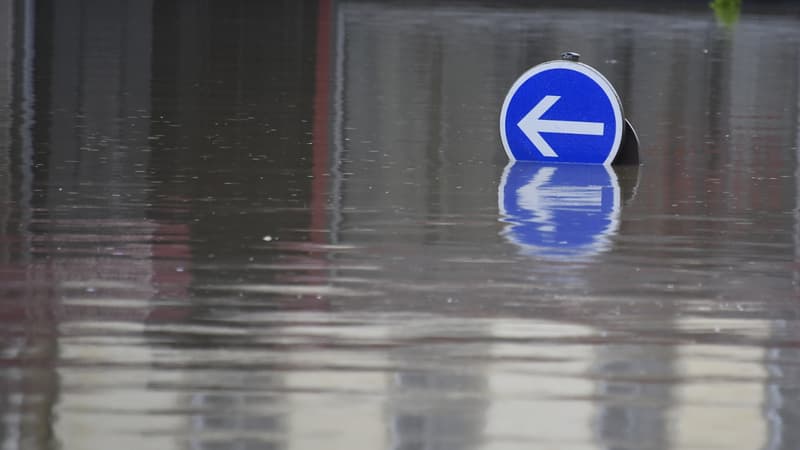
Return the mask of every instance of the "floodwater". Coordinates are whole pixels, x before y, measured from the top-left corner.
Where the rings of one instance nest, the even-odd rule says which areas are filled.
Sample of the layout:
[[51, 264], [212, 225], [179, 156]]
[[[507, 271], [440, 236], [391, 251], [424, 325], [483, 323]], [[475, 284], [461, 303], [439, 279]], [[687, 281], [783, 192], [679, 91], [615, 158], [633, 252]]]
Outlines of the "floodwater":
[[[647, 5], [619, 0], [598, 10], [590, 0], [545, 3], [309, 1], [257, 2], [0, 0], [0, 449], [530, 449], [798, 449], [800, 445], [800, 16], [791, 2], [744, 3], [741, 15], [712, 11], [705, 2]], [[498, 133], [499, 110], [508, 87], [526, 68], [575, 50], [614, 84], [641, 140], [641, 166], [615, 168], [508, 164]]]

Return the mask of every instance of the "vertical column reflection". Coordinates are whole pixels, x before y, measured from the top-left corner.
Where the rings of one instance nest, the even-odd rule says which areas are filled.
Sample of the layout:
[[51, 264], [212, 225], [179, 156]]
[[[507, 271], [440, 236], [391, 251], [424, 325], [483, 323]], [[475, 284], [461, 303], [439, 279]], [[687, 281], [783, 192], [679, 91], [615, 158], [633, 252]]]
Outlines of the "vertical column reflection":
[[0, 119], [0, 134], [0, 331], [0, 354], [4, 363], [0, 372], [0, 424], [0, 446], [11, 448], [28, 446], [44, 448], [52, 443], [52, 405], [56, 395], [55, 374], [51, 368], [37, 366], [36, 361], [51, 361], [56, 351], [56, 343], [52, 331], [52, 315], [49, 310], [48, 289], [39, 285], [44, 275], [31, 266], [32, 257], [32, 235], [30, 231], [33, 211], [32, 198], [33, 186], [32, 167], [33, 141], [32, 137], [34, 94], [35, 17], [33, 0], [0, 1], [0, 110], [9, 113]]
[[[11, 135], [13, 131], [12, 124], [11, 109], [13, 98], [13, 80], [14, 0], [0, 0], [0, 279], [4, 284], [8, 282], [6, 273], [10, 259], [11, 246], [7, 234], [10, 220], [12, 204]], [[21, 415], [16, 403], [15, 394], [21, 378], [21, 371], [16, 368], [5, 368], [0, 371], [0, 448], [12, 448], [17, 446], [20, 438]], [[18, 356], [22, 342], [22, 337], [7, 331], [0, 331], [0, 358], [7, 360]], [[6, 322], [11, 323], [6, 314], [0, 313], [0, 326], [7, 329]], [[0, 305], [5, 306], [5, 289], [0, 288]]]
[[[800, 422], [800, 392], [795, 384], [800, 378], [800, 351], [791, 345], [781, 345], [782, 343], [795, 342], [800, 338], [800, 329], [796, 322], [798, 314], [796, 308], [784, 308], [782, 312], [786, 317], [772, 321], [772, 335], [777, 344], [775, 348], [768, 349], [764, 358], [766, 370], [769, 378], [765, 384], [764, 415], [769, 427], [769, 439], [764, 449], [773, 450], [800, 447], [800, 430], [794, 425]], [[800, 57], [794, 56], [794, 97], [795, 105], [794, 126], [795, 132], [793, 141], [786, 146], [794, 149], [795, 167], [793, 180], [795, 193], [794, 226], [794, 246], [793, 285], [794, 298], [787, 300], [791, 303], [800, 298]], [[784, 117], [788, 122], [792, 117]], [[787, 129], [793, 128], [787, 123]], [[792, 58], [785, 62], [792, 62]], [[792, 67], [786, 69], [791, 72]]]
[[[159, 225], [148, 219], [146, 174], [149, 162], [150, 68], [152, 1], [139, 2], [78, 0], [53, 2], [44, 0], [37, 3], [36, 105], [35, 146], [32, 163], [36, 210], [32, 225], [34, 254], [32, 268], [48, 277], [48, 309], [54, 318], [50, 334], [59, 338], [53, 361], [59, 377], [51, 382], [59, 394], [52, 407], [54, 439], [65, 448], [99, 448], [107, 434], [133, 428], [148, 429], [146, 418], [108, 414], [107, 404], [123, 409], [148, 402], [147, 396], [135, 393], [133, 388], [146, 386], [147, 379], [134, 380], [121, 371], [99, 369], [121, 359], [133, 362], [147, 361], [153, 354], [145, 348], [123, 344], [125, 339], [111, 339], [103, 328], [113, 323], [129, 325], [140, 332], [153, 307], [151, 300], [160, 294], [153, 281], [159, 276], [152, 260], [159, 244]], [[118, 445], [123, 448], [133, 445], [121, 432]], [[102, 345], [86, 336], [109, 340], [114, 345]]]

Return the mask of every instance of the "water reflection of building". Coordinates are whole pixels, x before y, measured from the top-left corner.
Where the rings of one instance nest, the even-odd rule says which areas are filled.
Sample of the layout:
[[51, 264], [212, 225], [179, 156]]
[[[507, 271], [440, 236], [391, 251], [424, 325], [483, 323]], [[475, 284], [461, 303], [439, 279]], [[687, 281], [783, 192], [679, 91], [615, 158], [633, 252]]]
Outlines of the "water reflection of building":
[[[151, 3], [145, 1], [132, 6], [121, 2], [79, 2], [16, 1], [3, 3], [2, 24], [8, 18], [13, 34], [0, 48], [11, 53], [0, 57], [2, 76], [10, 75], [11, 98], [0, 95], [3, 111], [9, 111], [9, 122], [0, 118], [0, 128], [9, 135], [0, 137], [0, 183], [12, 192], [10, 199], [0, 199], [0, 297], [4, 305], [0, 321], [16, 347], [2, 358], [9, 363], [9, 393], [17, 400], [2, 409], [3, 424], [20, 427], [2, 435], [3, 448], [47, 448], [56, 444], [88, 448], [102, 440], [103, 427], [85, 430], [98, 417], [102, 402], [125, 404], [138, 398], [117, 387], [102, 386], [109, 374], [76, 369], [72, 362], [95, 363], [115, 360], [119, 348], [86, 344], [70, 335], [71, 322], [143, 321], [155, 311], [147, 302], [161, 288], [176, 295], [175, 286], [186, 281], [179, 276], [162, 276], [163, 269], [174, 273], [174, 266], [155, 259], [176, 257], [182, 244], [180, 227], [163, 226], [147, 219], [145, 179], [148, 158]], [[98, 301], [92, 293], [114, 297], [117, 302]], [[92, 385], [90, 394], [81, 388]]]
[[[446, 339], [441, 342], [425, 342], [424, 337], [419, 345], [412, 345], [390, 352], [390, 362], [401, 369], [392, 375], [387, 389], [388, 403], [383, 413], [388, 433], [386, 448], [393, 450], [417, 449], [432, 450], [446, 448], [473, 449], [480, 448], [483, 434], [487, 426], [487, 416], [489, 380], [485, 371], [487, 365], [471, 362], [449, 365], [443, 361], [456, 355], [460, 347], [459, 341], [464, 338], [485, 336], [492, 331], [488, 328], [476, 323], [473, 330], [466, 327], [453, 337], [453, 343], [449, 345]], [[407, 327], [396, 339], [408, 339], [418, 331], [423, 335], [432, 332], [431, 328], [423, 326], [418, 329]], [[472, 350], [479, 354], [485, 354], [491, 346], [484, 344], [475, 344]]]
[[[43, 409], [42, 426], [49, 430], [49, 439], [67, 447], [95, 448], [104, 444], [107, 430], [136, 426], [146, 429], [149, 419], [108, 415], [102, 410], [111, 404], [123, 408], [142, 398], [132, 387], [145, 388], [147, 381], [118, 376], [109, 384], [110, 373], [83, 369], [72, 364], [103, 365], [122, 357], [132, 361], [145, 361], [153, 356], [146, 350], [89, 344], [71, 334], [87, 322], [143, 322], [153, 310], [147, 300], [157, 295], [158, 262], [153, 262], [159, 225], [147, 219], [146, 171], [149, 159], [151, 3], [98, 2], [86, 1], [62, 2], [37, 1], [34, 12], [36, 25], [33, 69], [37, 76], [32, 92], [36, 99], [32, 135], [35, 146], [31, 158], [32, 207], [35, 211], [30, 228], [32, 243], [26, 271], [35, 276], [27, 282], [44, 284], [46, 290], [27, 301], [41, 301], [49, 321], [37, 325], [37, 331], [56, 340], [52, 353], [43, 359], [59, 376], [44, 382], [42, 388], [59, 392]], [[131, 306], [99, 301], [93, 293], [130, 302]], [[119, 446], [132, 446], [131, 440], [122, 439]], [[101, 416], [105, 427], [92, 427]]]
[[[38, 140], [34, 155], [30, 136], [12, 136], [29, 125], [9, 124], [23, 119], [31, 100], [20, 88], [31, 74], [15, 61], [14, 80], [0, 74], [0, 105], [13, 104], [0, 119], [0, 143], [12, 142], [13, 151], [0, 147], [0, 225], [34, 233], [11, 233], [19, 242], [0, 238], [1, 295], [25, 299], [26, 306], [0, 321], [28, 328], [30, 339], [2, 340], [3, 357], [48, 361], [49, 365], [3, 371], [0, 380], [12, 388], [0, 393], [4, 445], [25, 435], [39, 448], [54, 438], [76, 446], [107, 446], [103, 432], [153, 430], [160, 425], [197, 437], [190, 442], [200, 448], [259, 431], [289, 431], [275, 439], [274, 447], [314, 447], [308, 438], [363, 427], [372, 431], [364, 442], [437, 448], [441, 434], [463, 431], [463, 444], [514, 432], [530, 424], [524, 418], [553, 418], [553, 403], [575, 419], [577, 431], [553, 428], [554, 437], [574, 433], [604, 446], [638, 446], [645, 436], [655, 449], [694, 441], [707, 430], [689, 400], [702, 393], [703, 384], [671, 389], [669, 382], [640, 382], [642, 376], [719, 374], [718, 360], [732, 356], [712, 345], [708, 361], [691, 346], [663, 345], [655, 348], [608, 345], [592, 354], [586, 346], [569, 353], [578, 362], [577, 373], [598, 373], [606, 377], [570, 379], [572, 390], [593, 402], [484, 402], [531, 388], [525, 375], [508, 380], [502, 343], [470, 347], [476, 359], [468, 374], [437, 367], [414, 371], [437, 353], [389, 351], [389, 360], [401, 366], [393, 378], [380, 371], [338, 380], [333, 372], [238, 373], [234, 382], [277, 391], [273, 397], [253, 403], [246, 392], [214, 388], [212, 381], [234, 383], [222, 375], [219, 379], [195, 379], [193, 369], [174, 370], [169, 381], [193, 389], [189, 394], [150, 384], [166, 357], [182, 355], [181, 346], [159, 349], [159, 338], [190, 347], [245, 346], [246, 341], [165, 333], [144, 324], [153, 311], [149, 300], [160, 296], [185, 299], [190, 279], [169, 262], [192, 260], [206, 279], [230, 281], [232, 274], [217, 274], [225, 264], [241, 267], [241, 248], [228, 248], [226, 236], [244, 236], [242, 242], [258, 241], [277, 222], [299, 240], [316, 212], [306, 208], [314, 184], [273, 167], [292, 167], [305, 174], [314, 155], [287, 140], [310, 133], [311, 88], [319, 45], [305, 32], [315, 26], [313, 2], [240, 3], [224, 8], [209, 2], [150, 3], [37, 2], [37, 113], [34, 137]], [[799, 72], [785, 46], [755, 45], [765, 35], [745, 20], [732, 36], [718, 33], [704, 15], [437, 7], [432, 10], [397, 4], [341, 3], [335, 27], [332, 149], [336, 192], [341, 195], [334, 239], [367, 245], [385, 237], [368, 226], [411, 218], [393, 243], [393, 256], [378, 255], [396, 308], [436, 308], [423, 285], [455, 283], [475, 304], [461, 307], [474, 316], [496, 295], [480, 295], [480, 280], [465, 280], [450, 263], [473, 253], [460, 254], [446, 245], [494, 236], [498, 230], [450, 226], [447, 221], [474, 213], [474, 205], [495, 205], [496, 188], [471, 185], [475, 180], [497, 180], [496, 105], [513, 77], [529, 65], [568, 47], [603, 68], [619, 89], [646, 145], [644, 201], [631, 206], [628, 213], [651, 216], [675, 205], [681, 213], [701, 215], [716, 208], [764, 211], [773, 215], [758, 224], [778, 232], [754, 237], [754, 243], [776, 239], [783, 262], [792, 238], [783, 232], [796, 226], [787, 213], [798, 195], [794, 179], [754, 180], [738, 164], [792, 174], [797, 138], [797, 79], [769, 77], [771, 72]], [[764, 380], [765, 391], [718, 384], [711, 398], [736, 397], [750, 407], [745, 417], [724, 416], [755, 446], [796, 447], [798, 399], [790, 384]], [[707, 234], [703, 250], [722, 256], [750, 251], [711, 237], [736, 231], [736, 224], [711, 221], [702, 233], [667, 218], [621, 224], [622, 234], [650, 236]], [[394, 401], [358, 409], [357, 419], [320, 414], [304, 392], [366, 386]], [[133, 346], [90, 344], [51, 332], [78, 316], [87, 322], [135, 321]], [[24, 29], [10, 26], [32, 2], [0, 1], [0, 36], [11, 36], [14, 46], [0, 46], [0, 67], [11, 61], [29, 60]], [[764, 370], [791, 382], [797, 355], [788, 350], [747, 349], [748, 376], [764, 378]], [[78, 241], [66, 245], [77, 254], [44, 261], [36, 255], [58, 255], [58, 243], [76, 235], [102, 241], [113, 232], [127, 255], [94, 254]], [[112, 295], [133, 297], [135, 308], [112, 308], [112, 314], [83, 290], [86, 276], [118, 283]], [[727, 287], [728, 280], [708, 281], [707, 291], [756, 296], [787, 292], [786, 279], [768, 287], [769, 278], [755, 278], [753, 286]], [[281, 206], [291, 209], [278, 219], [268, 215], [230, 221], [230, 214], [238, 209]], [[453, 398], [443, 394], [426, 397], [426, 410], [410, 402], [409, 393], [468, 390], [474, 398]], [[286, 352], [288, 362], [323, 361], [331, 352]], [[102, 367], [88, 374], [69, 364], [56, 374], [53, 366], [70, 358]], [[765, 18], [777, 32], [768, 39], [797, 39], [779, 18]], [[498, 338], [519, 336], [502, 330], [500, 320], [474, 333]], [[620, 273], [583, 276], [584, 286], [603, 290], [607, 279]], [[564, 386], [564, 380], [538, 381], [534, 394], [551, 393]], [[687, 38], [658, 40], [659, 29], [682, 26]], [[190, 421], [173, 414], [145, 417], [146, 410], [173, 412], [176, 405], [194, 413]], [[114, 372], [101, 366], [127, 359], [142, 370]], [[762, 96], [750, 87], [759, 80], [784, 82]], [[183, 324], [209, 319], [200, 307], [181, 318]], [[570, 313], [554, 304], [551, 320], [568, 323]], [[5, 394], [27, 379], [22, 403]], [[128, 406], [130, 414], [105, 414], [108, 402]], [[78, 198], [105, 213], [68, 208]], [[730, 139], [733, 149], [707, 148], [706, 142]], [[563, 326], [578, 334], [602, 323]], [[158, 434], [150, 443], [169, 446], [176, 443]], [[776, 328], [776, 337], [792, 336], [792, 328]], [[488, 253], [504, 242], [480, 242]], [[231, 317], [249, 316], [233, 307], [224, 310]], [[233, 205], [214, 203], [214, 198], [236, 199]], [[283, 37], [271, 45], [262, 33]], [[325, 267], [313, 250], [308, 260]], [[327, 271], [309, 271], [318, 282]], [[94, 391], [68, 389], [94, 384]], [[703, 169], [686, 178], [687, 167]], [[257, 445], [246, 439], [236, 441], [244, 447]]]
[[50, 440], [49, 424], [52, 414], [50, 407], [56, 395], [53, 370], [40, 370], [24, 365], [24, 361], [48, 360], [53, 357], [55, 350], [54, 339], [41, 333], [51, 322], [46, 297], [48, 291], [35, 283], [43, 274], [33, 274], [18, 262], [29, 262], [31, 241], [27, 231], [31, 219], [30, 138], [30, 109], [33, 99], [31, 93], [32, 79], [33, 31], [32, 1], [2, 1], [0, 5], [0, 302], [0, 357], [3, 361], [0, 374], [0, 445], [4, 448], [15, 448], [19, 445], [43, 448]]
[[[800, 395], [796, 389], [779, 381], [774, 383], [766, 383], [764, 413], [769, 431], [769, 438], [764, 448], [769, 449], [800, 448], [800, 433], [794, 424], [800, 423]], [[792, 304], [800, 295], [800, 113], [796, 113], [794, 117], [796, 134], [793, 146], [797, 163], [794, 174], [795, 186], [794, 239], [794, 298], [786, 300], [790, 303], [780, 312], [785, 316], [773, 320], [773, 338], [778, 341], [794, 341], [800, 336], [800, 330], [795, 324], [797, 314]], [[773, 380], [800, 380], [800, 367], [797, 363], [800, 359], [800, 350], [790, 345], [769, 349], [764, 356], [765, 366], [768, 376]], [[796, 111], [800, 111], [800, 58], [794, 59], [795, 67], [788, 66], [791, 58], [781, 64], [787, 64], [781, 69], [796, 73], [794, 88], [796, 100]], [[771, 115], [771, 118], [777, 119], [784, 123], [787, 129], [791, 128], [791, 116]], [[785, 94], [792, 93], [791, 88]], [[779, 139], [779, 145], [785, 144]], [[788, 103], [790, 95], [785, 99]], [[770, 126], [764, 128], [771, 130]]]
[[[0, 71], [0, 106], [2, 113], [0, 117], [0, 205], [9, 205], [11, 201], [11, 161], [10, 146], [12, 130], [11, 124], [12, 120], [11, 109], [13, 86], [12, 70]], [[0, 47], [0, 68], [11, 68], [13, 63], [13, 56], [12, 47], [14, 40], [13, 31], [14, 25], [13, 20], [14, 14], [13, 1], [5, 0], [0, 3], [0, 43], [4, 43]], [[9, 218], [9, 211], [7, 206], [2, 206], [0, 210], [0, 229], [5, 233]], [[0, 261], [4, 262], [8, 260], [7, 249], [4, 245], [0, 254]]]
[[[12, 71], [8, 69], [12, 66], [13, 60], [12, 43], [14, 42], [13, 27], [14, 8], [12, 0], [2, 0], [0, 4], [0, 236], [6, 236], [9, 223], [11, 196], [11, 163], [10, 142], [12, 133], [10, 107], [12, 101], [13, 85]], [[5, 447], [18, 440], [20, 429], [19, 411], [13, 407], [13, 387], [21, 377], [20, 370], [0, 370], [0, 415], [3, 419], [0, 423], [0, 447]], [[15, 357], [21, 344], [22, 339], [18, 337], [6, 336], [0, 331], [0, 358], [10, 359]], [[0, 237], [0, 270], [4, 270], [10, 259], [8, 243]], [[5, 318], [0, 318], [0, 323], [6, 322]]]
[[[324, 204], [308, 208], [315, 182], [306, 177], [315, 163], [311, 133], [314, 102], [317, 2], [176, 2], [156, 2], [153, 15], [153, 111], [151, 124], [154, 137], [149, 179], [158, 186], [153, 196], [182, 200], [192, 221], [194, 276], [204, 284], [293, 283], [297, 280], [274, 278], [254, 266], [273, 263], [324, 266], [324, 262], [312, 251], [289, 251], [290, 256], [277, 262], [264, 248], [263, 236], [274, 236], [288, 242], [304, 240], [318, 215], [324, 215]], [[200, 388], [180, 398], [179, 404], [196, 412], [183, 429], [190, 449], [238, 448], [285, 448], [300, 444], [290, 438], [296, 432], [313, 431], [316, 424], [312, 409], [304, 406], [301, 394], [296, 416], [291, 408], [296, 398], [288, 393], [293, 384], [308, 380], [280, 370], [243, 370], [230, 373], [220, 366], [221, 376], [186, 371], [184, 383], [230, 388]], [[189, 339], [177, 332], [164, 334], [154, 330], [149, 333], [154, 339], [165, 335], [178, 346], [192, 345], [204, 348], [248, 346], [248, 337], [236, 341], [207, 335]], [[201, 288], [193, 292], [198, 304], [215, 300], [226, 318], [251, 317], [235, 306], [226, 306], [216, 293], [206, 293]], [[265, 309], [288, 307], [325, 307], [324, 302], [313, 298], [280, 300], [276, 294], [269, 299], [276, 305]], [[302, 271], [308, 284], [318, 283], [326, 275], [325, 271]], [[209, 320], [203, 307], [196, 308], [185, 322]], [[204, 364], [205, 351], [188, 364]], [[170, 219], [171, 211], [158, 211], [153, 214]], [[265, 395], [250, 395], [261, 390]]]
[[[631, 236], [674, 236], [688, 238], [704, 253], [724, 259], [757, 251], [775, 256], [766, 242], [779, 242], [776, 258], [794, 261], [793, 218], [785, 212], [794, 209], [796, 185], [791, 168], [796, 166], [797, 80], [797, 57], [793, 47], [764, 43], [797, 39], [796, 20], [768, 17], [772, 33], [765, 35], [764, 22], [744, 20], [734, 31], [720, 29], [706, 11], [655, 14], [642, 12], [464, 7], [427, 7], [347, 1], [338, 8], [336, 81], [333, 144], [338, 150], [343, 212], [337, 238], [344, 242], [370, 242], [369, 227], [413, 216], [423, 223], [441, 223], [470, 209], [464, 200], [483, 205], [479, 189], [464, 189], [473, 180], [496, 179], [490, 160], [497, 164], [496, 119], [500, 100], [515, 76], [536, 62], [552, 59], [562, 50], [580, 50], [585, 61], [601, 69], [615, 85], [644, 142], [642, 178], [659, 190], [646, 189], [627, 214], [648, 219], [626, 222], [623, 211], [621, 232]], [[729, 385], [670, 388], [668, 383], [648, 383], [647, 377], [712, 375], [722, 368], [679, 346], [666, 346], [640, 351], [616, 345], [596, 354], [595, 370], [607, 374], [611, 381], [597, 383], [598, 392], [621, 403], [598, 407], [594, 429], [605, 446], [639, 445], [646, 435], [654, 449], [700, 442], [706, 429], [695, 419], [704, 412], [690, 403], [694, 395], [738, 396], [745, 405], [763, 404], [766, 393], [757, 389], [739, 390]], [[403, 228], [402, 241], [418, 250], [414, 253], [382, 243], [396, 255], [385, 263], [388, 280], [429, 282], [428, 275], [416, 271], [446, 257], [449, 238], [460, 242], [481, 241], [487, 250], [486, 231], [459, 227], [457, 238], [445, 227]], [[752, 271], [750, 283], [731, 285], [728, 280], [697, 279], [703, 287], [699, 294], [763, 299], [793, 291], [790, 278], [774, 279]], [[764, 418], [752, 410], [742, 417], [732, 410], [729, 419], [743, 426], [721, 442], [758, 445], [770, 439]], [[658, 214], [671, 210], [683, 215], [700, 217], [737, 211], [758, 229], [780, 230], [742, 239], [735, 222], [707, 220], [700, 229], [690, 221], [671, 220]], [[592, 291], [614, 295], [621, 286], [607, 281], [628, 279], [611, 264], [585, 276]], [[666, 288], [670, 274], [645, 272], [641, 277], [651, 277]], [[767, 414], [792, 419], [791, 408], [782, 407]], [[763, 368], [747, 367], [749, 376], [763, 377]], [[675, 271], [694, 271], [691, 260]], [[777, 174], [781, 179], [756, 179], [765, 173]], [[407, 299], [398, 301], [397, 308], [413, 308]], [[676, 317], [671, 327], [679, 329], [685, 325]], [[630, 395], [643, 401], [625, 402]], [[747, 355], [759, 359], [762, 350]], [[379, 173], [367, 180], [363, 173]], [[632, 377], [641, 381], [613, 381]], [[727, 352], [714, 348], [722, 359]], [[718, 239], [730, 233], [736, 239]]]
[[[9, 239], [0, 238], [0, 297], [14, 299], [11, 317], [2, 311], [3, 331], [37, 337], [3, 342], [3, 356], [22, 366], [29, 360], [41, 361], [43, 369], [2, 371], [9, 376], [8, 392], [23, 400], [21, 407], [2, 396], [0, 414], [9, 428], [0, 441], [14, 448], [22, 437], [39, 449], [56, 442], [67, 448], [103, 448], [112, 433], [119, 447], [139, 448], [139, 444], [124, 438], [164, 426], [193, 435], [198, 448], [214, 448], [214, 433], [256, 433], [286, 428], [274, 415], [253, 415], [246, 394], [237, 391], [182, 393], [153, 389], [155, 366], [164, 355], [146, 339], [163, 339], [158, 323], [199, 319], [189, 301], [194, 259], [224, 263], [243, 256], [240, 248], [232, 248], [225, 236], [247, 236], [259, 244], [264, 234], [288, 229], [283, 238], [300, 240], [315, 233], [308, 224], [324, 216], [324, 189], [316, 208], [306, 209], [312, 182], [302, 174], [312, 164], [310, 138], [316, 42], [312, 31], [317, 20], [316, 2], [252, 3], [142, 3], [75, 1], [2, 2], [12, 14], [0, 16], [0, 36], [13, 35], [0, 53], [1, 78], [0, 101], [8, 117], [0, 117], [0, 144], [14, 147], [0, 150], [0, 226], [13, 228]], [[208, 200], [215, 197], [241, 199], [240, 210], [268, 211], [257, 219], [241, 220]], [[150, 416], [150, 411], [172, 411], [176, 408], [198, 409], [192, 417]], [[35, 53], [24, 47], [27, 20], [35, 24]], [[172, 437], [153, 435], [149, 443], [166, 448], [177, 444]], [[302, 263], [321, 263], [314, 251], [297, 251]], [[122, 328], [142, 340], [110, 338]], [[81, 333], [98, 333], [109, 345], [98, 345]], [[18, 396], [23, 375], [32, 397]], [[109, 368], [123, 361], [139, 368], [127, 370]], [[21, 89], [35, 72], [36, 76], [26, 92]], [[268, 382], [245, 377], [241, 384]], [[277, 373], [272, 382], [281, 386], [283, 375]], [[216, 268], [201, 274], [211, 281]], [[263, 252], [257, 255], [259, 264], [268, 262]], [[191, 235], [198, 244], [190, 251], [188, 245]], [[277, 222], [269, 211], [282, 212]], [[325, 304], [311, 299], [311, 308]], [[190, 370], [182, 382], [192, 382]], [[180, 306], [160, 307], [163, 301]], [[308, 277], [325, 275], [311, 270]]]

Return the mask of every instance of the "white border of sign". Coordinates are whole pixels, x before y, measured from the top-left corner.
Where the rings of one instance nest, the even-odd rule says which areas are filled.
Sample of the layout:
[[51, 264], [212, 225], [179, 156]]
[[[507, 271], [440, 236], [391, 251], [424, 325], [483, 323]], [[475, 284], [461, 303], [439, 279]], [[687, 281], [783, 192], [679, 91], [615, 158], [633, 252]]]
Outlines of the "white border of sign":
[[[590, 66], [579, 62], [556, 60], [546, 62], [535, 66], [527, 71], [516, 80], [508, 92], [503, 103], [500, 116], [500, 131], [502, 143], [510, 161], [517, 161], [509, 148], [505, 128], [505, 120], [508, 107], [512, 98], [522, 84], [532, 77], [546, 70], [559, 69], [573, 70], [587, 76], [600, 86], [610, 101], [615, 117], [616, 126], [614, 131], [615, 135], [611, 150], [603, 164], [607, 166], [613, 161], [619, 150], [621, 143], [624, 125], [624, 115], [620, 99], [610, 82], [598, 71]], [[556, 95], [559, 93], [544, 93]], [[549, 161], [541, 161], [546, 163]]]

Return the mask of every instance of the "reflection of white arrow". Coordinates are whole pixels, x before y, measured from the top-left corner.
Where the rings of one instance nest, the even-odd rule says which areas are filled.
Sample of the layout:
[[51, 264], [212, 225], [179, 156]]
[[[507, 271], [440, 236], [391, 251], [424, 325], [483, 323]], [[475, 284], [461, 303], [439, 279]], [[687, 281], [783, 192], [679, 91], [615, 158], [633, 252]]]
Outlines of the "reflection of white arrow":
[[543, 138], [540, 133], [544, 132], [551, 133], [570, 134], [591, 135], [602, 136], [604, 132], [604, 123], [600, 122], [587, 122], [552, 120], [544, 120], [539, 118], [545, 113], [560, 99], [560, 96], [547, 95], [527, 114], [519, 121], [517, 125], [534, 145], [544, 157], [558, 157], [558, 155]]

